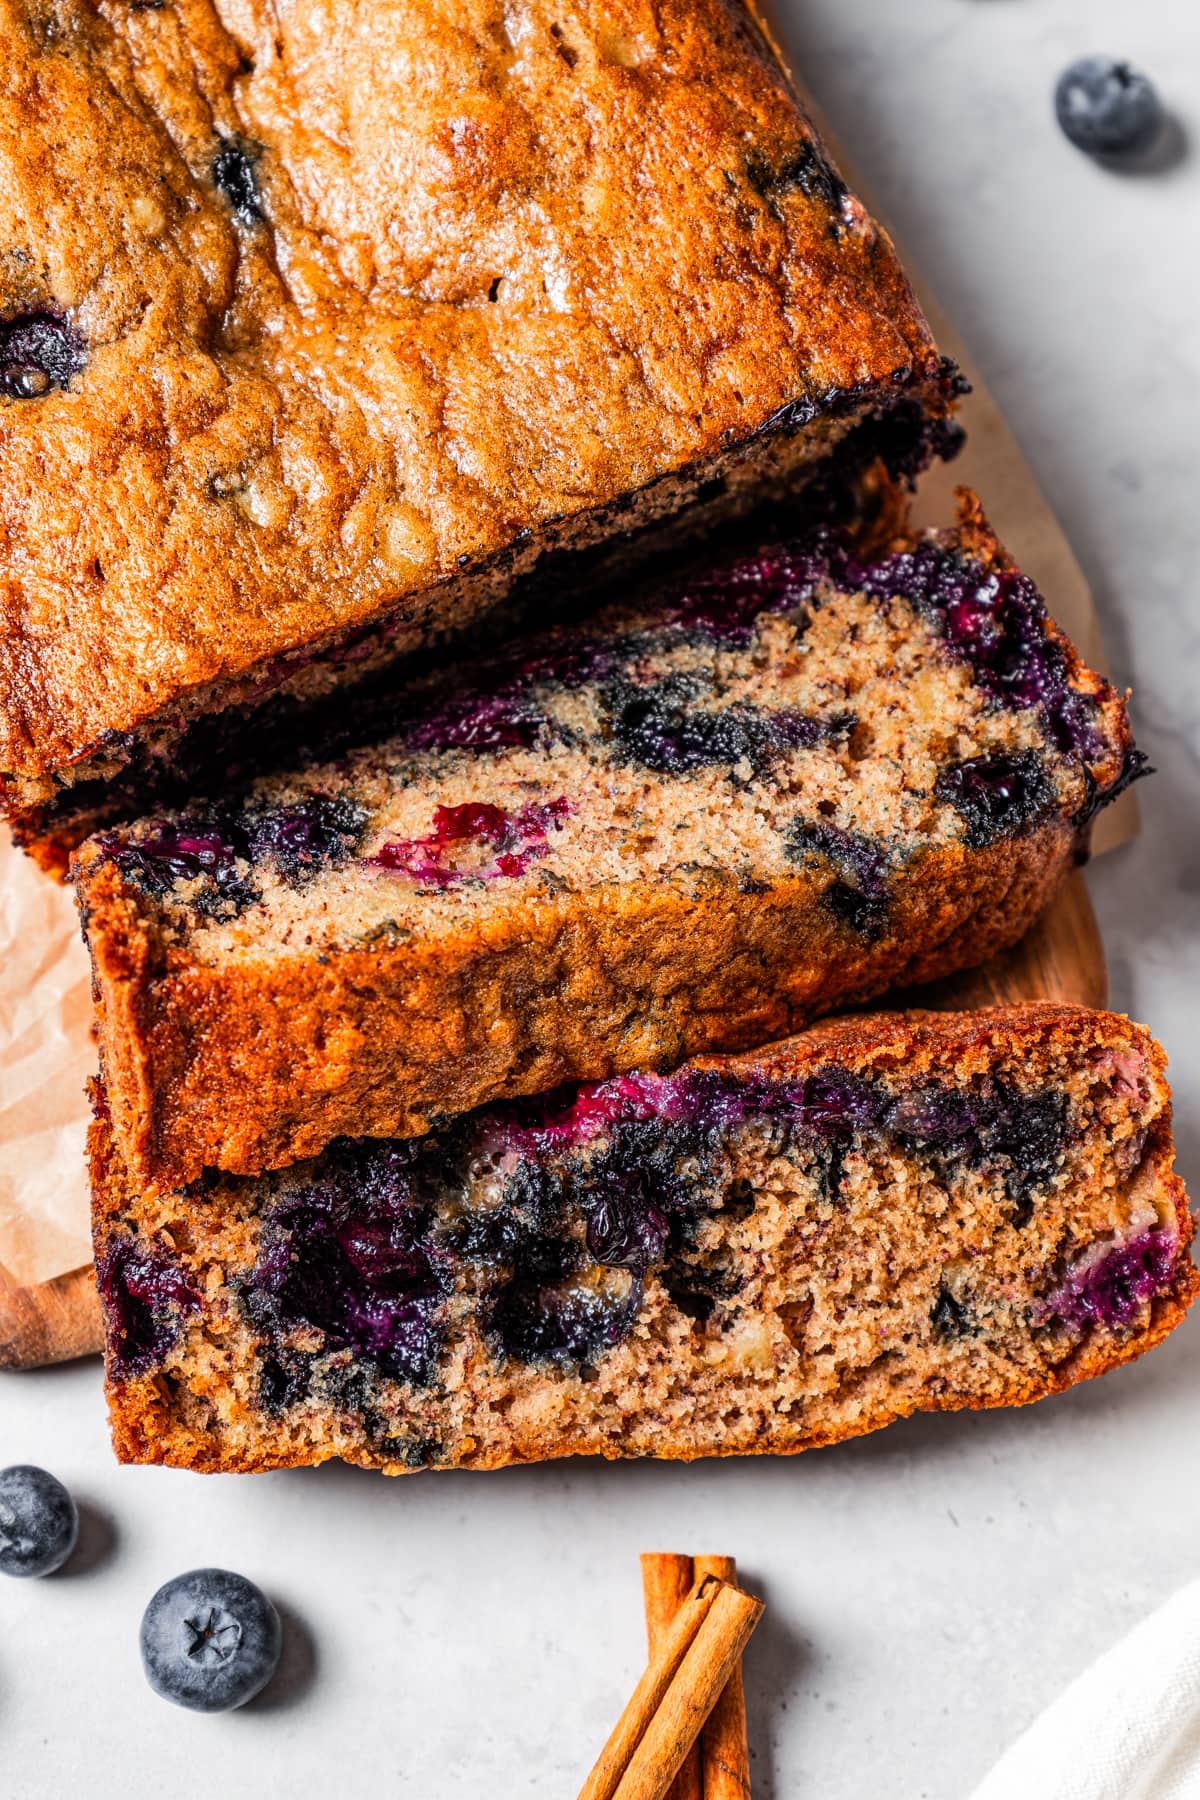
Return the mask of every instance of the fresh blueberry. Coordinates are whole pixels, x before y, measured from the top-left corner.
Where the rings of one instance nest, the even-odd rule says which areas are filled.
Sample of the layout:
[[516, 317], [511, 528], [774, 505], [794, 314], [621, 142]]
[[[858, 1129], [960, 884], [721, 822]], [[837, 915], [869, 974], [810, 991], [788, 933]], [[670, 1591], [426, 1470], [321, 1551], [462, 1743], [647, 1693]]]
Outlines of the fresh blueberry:
[[1102, 57], [1087, 57], [1074, 62], [1059, 79], [1055, 96], [1056, 116], [1065, 135], [1080, 149], [1096, 156], [1124, 156], [1148, 149], [1163, 126], [1163, 109], [1157, 93], [1149, 79], [1125, 62]]
[[274, 1675], [281, 1653], [281, 1625], [274, 1606], [254, 1583], [233, 1572], [210, 1568], [186, 1572], [163, 1585], [152, 1598], [141, 1619], [140, 1644], [144, 1672], [152, 1689], [162, 1698], [195, 1711], [214, 1713], [233, 1709], [252, 1699]]
[[17, 1465], [0, 1471], [0, 1573], [16, 1577], [40, 1577], [54, 1572], [69, 1558], [78, 1536], [78, 1514], [69, 1491], [53, 1476], [37, 1466]]

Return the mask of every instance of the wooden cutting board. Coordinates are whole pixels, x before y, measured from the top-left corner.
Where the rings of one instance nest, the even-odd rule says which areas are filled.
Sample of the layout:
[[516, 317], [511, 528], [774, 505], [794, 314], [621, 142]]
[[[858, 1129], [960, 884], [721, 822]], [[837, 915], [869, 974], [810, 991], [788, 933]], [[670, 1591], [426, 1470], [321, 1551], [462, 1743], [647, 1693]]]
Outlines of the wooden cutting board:
[[0, 1369], [29, 1369], [98, 1352], [102, 1346], [100, 1310], [92, 1267], [86, 1267], [29, 1287], [17, 1284], [0, 1264]]
[[[1095, 917], [1082, 875], [1073, 873], [1046, 913], [1016, 948], [996, 956], [981, 967], [901, 996], [901, 1003], [950, 1010], [1050, 999], [1103, 1008], [1108, 996], [1107, 966]], [[17, 1285], [0, 1265], [0, 1369], [31, 1368], [96, 1352], [101, 1348], [100, 1309], [90, 1266], [34, 1286]]]

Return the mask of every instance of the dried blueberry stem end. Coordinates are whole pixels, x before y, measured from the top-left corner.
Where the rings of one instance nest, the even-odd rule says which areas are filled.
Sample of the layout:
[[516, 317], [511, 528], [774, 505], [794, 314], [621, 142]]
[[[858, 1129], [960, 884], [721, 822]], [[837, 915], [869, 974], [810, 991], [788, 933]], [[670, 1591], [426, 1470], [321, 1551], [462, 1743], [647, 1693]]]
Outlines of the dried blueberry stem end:
[[158, 1697], [193, 1711], [216, 1714], [244, 1705], [265, 1687], [279, 1666], [283, 1633], [275, 1606], [254, 1583], [230, 1571], [208, 1568], [189, 1571], [164, 1584], [149, 1601], [140, 1624], [140, 1648], [145, 1678]]

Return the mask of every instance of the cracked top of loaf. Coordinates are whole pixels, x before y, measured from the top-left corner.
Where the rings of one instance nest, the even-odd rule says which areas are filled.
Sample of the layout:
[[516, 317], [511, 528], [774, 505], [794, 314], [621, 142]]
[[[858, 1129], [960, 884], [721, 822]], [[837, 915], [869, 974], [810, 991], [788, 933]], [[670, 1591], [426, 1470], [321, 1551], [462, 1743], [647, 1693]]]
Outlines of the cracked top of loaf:
[[0, 777], [29, 805], [152, 720], [177, 725], [187, 708], [272, 686], [292, 659], [389, 615], [415, 638], [445, 620], [449, 579], [647, 488], [780, 430], [831, 434], [871, 394], [914, 393], [935, 415], [947, 398], [944, 370], [889, 242], [832, 168], [769, 46], [739, 0], [380, 0], [369, 8], [337, 0], [1, 0], [5, 95], [0, 117]]

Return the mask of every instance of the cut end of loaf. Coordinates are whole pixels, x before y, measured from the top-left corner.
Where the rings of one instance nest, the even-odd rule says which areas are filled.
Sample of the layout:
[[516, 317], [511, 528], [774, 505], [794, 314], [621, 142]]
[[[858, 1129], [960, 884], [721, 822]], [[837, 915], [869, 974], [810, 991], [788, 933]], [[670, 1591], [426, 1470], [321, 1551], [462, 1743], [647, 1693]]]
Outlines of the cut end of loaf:
[[948, 974], [1014, 942], [1047, 902], [1101, 806], [1139, 769], [1122, 702], [1056, 632], [1033, 585], [1007, 563], [972, 502], [958, 530], [879, 543], [818, 528], [681, 570], [577, 625], [523, 638], [471, 665], [403, 688], [328, 761], [259, 782], [249, 795], [143, 821], [89, 841], [76, 863], [82, 916], [96, 971], [105, 1080], [123, 1148], [138, 1179], [179, 1183], [210, 1165], [247, 1173], [313, 1154], [338, 1135], [406, 1136], [491, 1099], [763, 1041], [889, 986]]
[[341, 1458], [394, 1473], [417, 1467], [491, 1467], [570, 1454], [699, 1456], [802, 1449], [864, 1432], [914, 1411], [1013, 1404], [1040, 1398], [1141, 1353], [1178, 1324], [1196, 1289], [1187, 1201], [1173, 1169], [1162, 1054], [1144, 1031], [1111, 1014], [1033, 1006], [974, 1015], [897, 1015], [841, 1021], [752, 1057], [704, 1060], [668, 1077], [627, 1078], [547, 1102], [486, 1110], [419, 1142], [337, 1147], [319, 1162], [257, 1181], [213, 1180], [190, 1194], [147, 1199], [130, 1186], [102, 1122], [94, 1135], [97, 1255], [108, 1326], [108, 1388], [119, 1455], [204, 1469], [257, 1469]]

